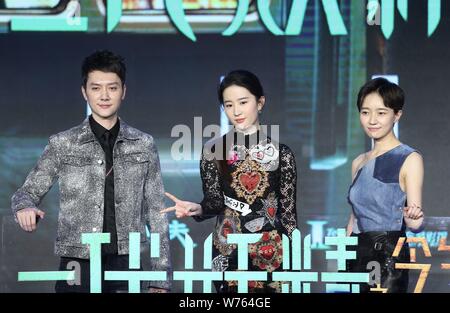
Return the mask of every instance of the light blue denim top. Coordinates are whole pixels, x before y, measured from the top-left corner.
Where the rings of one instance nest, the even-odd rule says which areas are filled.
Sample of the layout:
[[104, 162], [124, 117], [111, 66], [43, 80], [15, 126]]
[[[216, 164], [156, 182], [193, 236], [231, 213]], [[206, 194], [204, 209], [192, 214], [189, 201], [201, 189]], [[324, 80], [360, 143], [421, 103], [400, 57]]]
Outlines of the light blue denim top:
[[416, 152], [416, 150], [404, 144], [400, 145], [377, 157], [369, 161], [358, 171], [354, 180], [349, 189], [348, 196], [348, 201], [352, 207], [354, 216], [357, 220], [357, 227], [359, 232], [380, 231], [398, 231], [404, 229], [403, 216], [403, 211], [406, 201], [406, 193], [401, 190], [399, 182], [399, 176], [400, 170], [405, 160], [412, 152]]

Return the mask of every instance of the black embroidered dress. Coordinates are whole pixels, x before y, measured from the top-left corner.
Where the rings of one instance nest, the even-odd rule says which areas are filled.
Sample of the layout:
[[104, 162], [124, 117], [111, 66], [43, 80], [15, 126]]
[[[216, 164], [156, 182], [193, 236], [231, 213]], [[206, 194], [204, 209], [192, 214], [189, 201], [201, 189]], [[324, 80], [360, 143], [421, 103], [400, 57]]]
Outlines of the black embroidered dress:
[[[217, 140], [208, 143], [204, 146], [200, 166], [200, 170], [203, 186], [204, 198], [201, 204], [203, 211], [202, 216], [194, 217], [198, 222], [209, 218], [216, 217], [216, 224], [213, 234], [213, 262], [212, 267], [214, 271], [234, 271], [238, 269], [237, 250], [237, 244], [227, 244], [227, 235], [231, 233], [263, 233], [262, 237], [259, 242], [249, 245], [248, 271], [269, 271], [267, 282], [250, 281], [248, 288], [248, 292], [281, 292], [281, 283], [272, 281], [270, 272], [282, 270], [282, 234], [291, 237], [291, 233], [297, 228], [296, 209], [296, 182], [297, 178], [295, 158], [292, 152], [286, 145], [275, 142], [259, 131], [250, 135], [245, 135], [238, 132], [232, 131]], [[219, 292], [237, 292], [237, 281], [224, 281], [215, 284]]]

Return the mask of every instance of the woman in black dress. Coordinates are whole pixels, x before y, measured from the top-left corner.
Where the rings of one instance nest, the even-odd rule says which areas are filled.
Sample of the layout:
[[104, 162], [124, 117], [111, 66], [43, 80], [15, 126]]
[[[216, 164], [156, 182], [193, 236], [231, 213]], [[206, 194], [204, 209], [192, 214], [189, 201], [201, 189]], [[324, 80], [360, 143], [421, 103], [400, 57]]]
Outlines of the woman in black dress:
[[[230, 122], [234, 126], [232, 130], [223, 136], [204, 145], [200, 165], [200, 171], [203, 184], [204, 199], [200, 204], [181, 200], [168, 193], [165, 194], [174, 201], [176, 205], [161, 212], [175, 211], [177, 218], [192, 216], [199, 222], [216, 216], [216, 224], [213, 235], [213, 271], [230, 271], [237, 270], [237, 245], [227, 243], [227, 235], [231, 233], [262, 233], [259, 243], [249, 244], [248, 271], [269, 271], [268, 280], [263, 282], [251, 281], [248, 286], [248, 292], [281, 292], [281, 283], [271, 280], [270, 272], [282, 270], [282, 234], [290, 236], [297, 227], [296, 212], [296, 182], [297, 176], [295, 158], [291, 150], [285, 145], [274, 141], [264, 133], [259, 122], [259, 116], [265, 104], [263, 89], [257, 77], [248, 71], [239, 70], [229, 73], [222, 81], [218, 90], [218, 97]], [[237, 282], [232, 280], [215, 283], [218, 292], [237, 292]]]

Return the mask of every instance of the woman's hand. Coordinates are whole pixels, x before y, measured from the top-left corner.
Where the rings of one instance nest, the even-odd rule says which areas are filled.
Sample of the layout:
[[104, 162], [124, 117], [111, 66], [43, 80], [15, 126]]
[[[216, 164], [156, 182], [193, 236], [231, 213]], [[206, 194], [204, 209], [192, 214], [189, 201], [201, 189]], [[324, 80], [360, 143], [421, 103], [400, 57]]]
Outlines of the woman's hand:
[[405, 207], [403, 210], [405, 219], [416, 220], [417, 220], [423, 217], [424, 215], [422, 210], [421, 207], [414, 204], [411, 206]]
[[424, 218], [424, 214], [420, 206], [414, 204], [412, 205], [404, 208], [403, 210], [405, 223], [413, 232], [417, 232], [421, 229], [423, 222]]
[[202, 214], [202, 208], [200, 204], [192, 202], [180, 200], [171, 194], [167, 192], [166, 191], [165, 195], [175, 202], [175, 205], [171, 207], [161, 210], [160, 213], [165, 213], [169, 212], [174, 211], [177, 218], [183, 218], [187, 216], [197, 216]]

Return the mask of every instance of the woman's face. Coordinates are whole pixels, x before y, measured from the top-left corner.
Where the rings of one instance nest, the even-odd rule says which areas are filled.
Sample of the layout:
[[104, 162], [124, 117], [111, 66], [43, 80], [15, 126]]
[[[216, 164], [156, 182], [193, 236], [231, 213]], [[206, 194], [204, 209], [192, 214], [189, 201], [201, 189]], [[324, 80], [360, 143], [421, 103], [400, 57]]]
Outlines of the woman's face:
[[393, 109], [385, 106], [382, 98], [378, 93], [374, 92], [366, 96], [362, 104], [360, 114], [360, 121], [363, 128], [366, 134], [371, 138], [376, 140], [383, 138], [392, 132], [394, 125], [400, 118], [402, 114], [402, 110], [396, 113], [395, 114]]
[[229, 120], [239, 132], [252, 132], [253, 129], [259, 125], [259, 111], [264, 107], [265, 98], [256, 99], [256, 97], [250, 91], [243, 87], [233, 85], [226, 88], [223, 92], [223, 100], [224, 110]]

